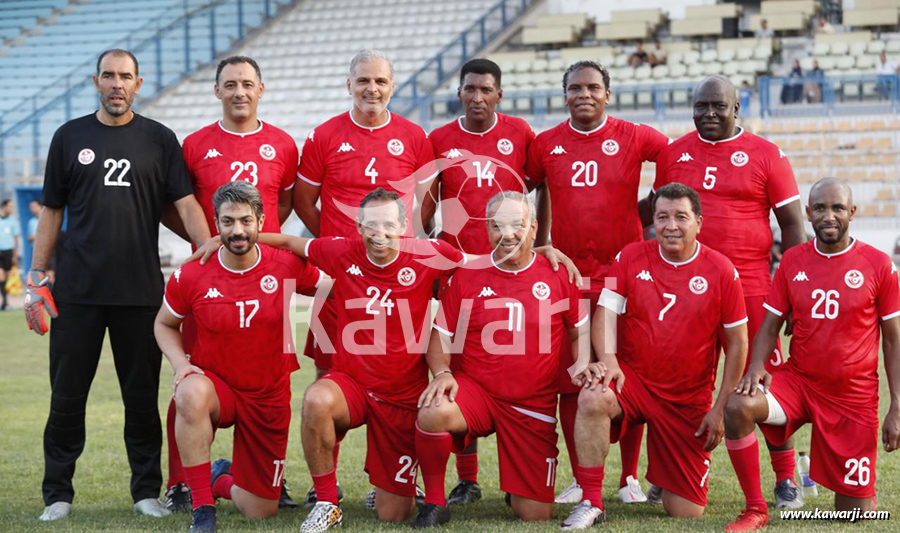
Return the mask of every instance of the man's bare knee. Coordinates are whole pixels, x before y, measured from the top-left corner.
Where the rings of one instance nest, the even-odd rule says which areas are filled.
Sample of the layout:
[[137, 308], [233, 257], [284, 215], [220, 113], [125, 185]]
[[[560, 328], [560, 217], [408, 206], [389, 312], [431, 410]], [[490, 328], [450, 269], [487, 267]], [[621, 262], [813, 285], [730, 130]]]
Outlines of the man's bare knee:
[[511, 496], [511, 506], [517, 517], [524, 521], [549, 521], [552, 517], [553, 507], [551, 503], [545, 503], [515, 495]]
[[391, 493], [382, 489], [376, 489], [376, 513], [380, 521], [385, 522], [402, 522], [407, 520], [412, 516], [415, 505], [414, 498]]
[[590, 417], [607, 416], [614, 411], [617, 401], [614, 393], [610, 387], [604, 393], [599, 386], [596, 390], [582, 389], [578, 397], [578, 413], [586, 415]]
[[704, 513], [705, 507], [688, 500], [669, 491], [664, 490], [662, 496], [663, 505], [666, 512], [671, 516], [677, 518], [700, 518]]
[[339, 400], [334, 392], [330, 387], [322, 385], [318, 380], [308, 388], [304, 396], [302, 408], [302, 416], [304, 420], [312, 418], [313, 419], [326, 416], [330, 417], [336, 406]]
[[425, 431], [432, 432], [436, 432], [447, 431], [451, 424], [453, 416], [455, 412], [450, 402], [445, 398], [438, 406], [433, 403], [429, 406], [420, 408], [417, 417], [417, 421], [420, 428]]
[[176, 389], [175, 398], [176, 412], [183, 417], [191, 419], [196, 416], [203, 416], [208, 414], [215, 393], [215, 389], [212, 383], [209, 379], [202, 376], [192, 376], [183, 379]]

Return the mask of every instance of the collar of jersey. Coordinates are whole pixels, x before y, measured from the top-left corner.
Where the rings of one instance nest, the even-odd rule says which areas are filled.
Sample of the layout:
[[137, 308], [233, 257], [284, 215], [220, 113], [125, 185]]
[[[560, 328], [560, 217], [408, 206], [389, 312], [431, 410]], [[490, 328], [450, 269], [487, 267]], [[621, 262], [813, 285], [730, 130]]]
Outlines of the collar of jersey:
[[499, 121], [499, 118], [495, 112], [494, 117], [494, 123], [486, 131], [482, 132], [473, 132], [468, 130], [463, 126], [463, 122], [464, 116], [460, 116], [458, 119], [458, 123], [461, 130], [466, 133], [483, 137], [494, 129], [497, 125]]
[[531, 267], [534, 263], [536, 259], [537, 255], [533, 250], [532, 252], [532, 258], [530, 262], [524, 267], [518, 270], [510, 270], [501, 268], [495, 261], [493, 257], [493, 251], [490, 255], [491, 262], [494, 267], [499, 270], [505, 273], [516, 274], [523, 272]]
[[813, 246], [816, 252], [820, 255], [824, 257], [829, 258], [840, 256], [849, 252], [854, 246], [856, 239], [851, 237], [851, 242], [846, 249], [839, 252], [829, 254], [822, 252], [818, 249], [817, 242], [817, 238], [814, 238]]
[[718, 141], [713, 141], [707, 140], [702, 137], [699, 132], [697, 134], [699, 139], [703, 142], [714, 145], [721, 143], [725, 143], [736, 139], [742, 135], [744, 131], [744, 128], [738, 127], [739, 131], [733, 136], [729, 138]]
[[399, 259], [402, 252], [398, 248], [398, 252], [394, 259], [389, 262], [385, 264], [379, 264], [372, 260], [369, 256], [366, 251], [365, 255], [368, 261], [373, 265], [379, 268], [383, 269], [393, 264]]
[[669, 260], [663, 255], [662, 251], [661, 246], [658, 245], [658, 251], [660, 256], [662, 260], [671, 265], [675, 267], [681, 267], [686, 265], [690, 263], [695, 260], [698, 256], [700, 252], [701, 244], [699, 241], [696, 241], [697, 245], [697, 248], [695, 252], [688, 260], [681, 262], [674, 262]]
[[379, 126], [372, 127], [364, 126], [356, 122], [352, 114], [352, 110], [348, 111], [348, 115], [352, 123], [357, 126], [363, 129], [367, 130], [371, 132], [385, 127], [391, 122], [392, 115], [390, 111], [386, 109], [387, 114], [388, 112], [388, 117], [385, 123]]
[[258, 252], [258, 256], [257, 260], [253, 265], [248, 268], [244, 270], [233, 270], [227, 267], [222, 259], [221, 255], [222, 251], [225, 247], [224, 245], [220, 246], [218, 253], [218, 260], [221, 266], [227, 271], [231, 273], [238, 274], [244, 274], [254, 269], [261, 261], [262, 253], [260, 248], [258, 244], [254, 244]]
[[609, 115], [605, 113], [602, 123], [596, 128], [592, 130], [588, 131], [582, 131], [575, 128], [572, 124], [571, 119], [567, 119], [567, 123], [572, 131], [581, 135], [585, 136], [589, 136], [593, 134], [598, 132], [604, 128], [608, 121]]
[[222, 131], [232, 135], [238, 136], [243, 138], [244, 137], [258, 133], [263, 130], [264, 122], [258, 119], [259, 123], [258, 128], [250, 132], [243, 133], [233, 132], [225, 128], [220, 119], [217, 123]]

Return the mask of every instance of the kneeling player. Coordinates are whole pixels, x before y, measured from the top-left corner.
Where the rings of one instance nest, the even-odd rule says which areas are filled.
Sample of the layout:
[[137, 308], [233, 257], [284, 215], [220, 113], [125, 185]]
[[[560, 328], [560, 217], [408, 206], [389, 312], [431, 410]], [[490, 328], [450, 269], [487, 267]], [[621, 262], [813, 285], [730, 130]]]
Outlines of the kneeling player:
[[[768, 521], [767, 507], [761, 493], [756, 423], [770, 442], [780, 444], [806, 423], [812, 423], [811, 477], [835, 493], [835, 509], [871, 511], [874, 507], [878, 429], [878, 350], [879, 322], [883, 338], [884, 359], [891, 392], [900, 388], [900, 293], [896, 269], [887, 255], [849, 236], [849, 224], [856, 210], [849, 187], [838, 179], [824, 178], [811, 189], [806, 211], [817, 238], [787, 251], [783, 256], [766, 303], [766, 317], [755, 339], [750, 367], [727, 403], [726, 446], [746, 498], [746, 508], [737, 519], [726, 527], [726, 531], [750, 531], [764, 526]], [[792, 313], [793, 334], [789, 358], [783, 371], [770, 374], [763, 368], [788, 314]], [[882, 440], [886, 452], [897, 449], [900, 438], [900, 406], [894, 393], [883, 427]]]
[[[290, 372], [296, 368], [296, 358], [286, 357], [283, 336], [284, 305], [281, 288], [284, 279], [296, 279], [298, 289], [312, 289], [321, 281], [322, 273], [293, 254], [257, 244], [257, 236], [264, 223], [263, 206], [258, 190], [245, 181], [234, 181], [219, 188], [213, 198], [217, 227], [223, 245], [214, 259], [203, 265], [197, 262], [187, 264], [171, 276], [154, 328], [157, 342], [174, 368], [173, 392], [176, 408], [175, 434], [193, 504], [192, 531], [215, 532], [216, 516], [214, 497], [229, 498], [246, 517], [269, 517], [277, 512], [285, 460], [291, 411]], [[210, 468], [210, 448], [216, 428], [234, 426], [233, 464], [223, 459]], [[189, 313], [195, 319], [197, 336], [190, 360], [184, 352], [179, 327]]]
[[[416, 448], [425, 483], [426, 501], [412, 527], [425, 528], [447, 522], [450, 517], [444, 493], [444, 480], [447, 460], [452, 449], [460, 451], [472, 440], [497, 432], [501, 489], [512, 495], [510, 502], [515, 513], [524, 520], [549, 520], [552, 514], [557, 457], [556, 408], [560, 343], [573, 341], [573, 353], [578, 354], [578, 335], [584, 338], [581, 349], [588, 352], [588, 310], [579, 303], [580, 291], [560, 272], [554, 272], [548, 261], [531, 250], [537, 226], [534, 204], [520, 192], [501, 192], [487, 203], [488, 232], [493, 249], [492, 266], [485, 269], [459, 269], [441, 294], [441, 310], [425, 357], [435, 378], [419, 398], [418, 428], [416, 434]], [[450, 352], [461, 359], [460, 371], [455, 374], [450, 370]]]
[[[710, 453], [722, 439], [725, 403], [744, 366], [747, 348], [746, 315], [740, 281], [733, 265], [726, 257], [696, 241], [702, 222], [700, 199], [694, 190], [675, 182], [659, 189], [653, 201], [653, 219], [657, 240], [627, 245], [616, 258], [610, 274], [616, 284], [607, 283], [592, 321], [592, 340], [595, 352], [608, 369], [601, 388], [581, 390], [576, 418], [576, 440], [579, 462], [579, 481], [583, 489], [583, 499], [562, 524], [562, 530], [585, 529], [605, 519], [601, 501], [604, 465], [609, 446], [629, 424], [647, 423], [648, 481], [663, 489], [662, 502], [667, 512], [674, 517], [699, 517], [707, 504], [707, 482], [710, 469]], [[726, 360], [721, 392], [712, 405], [720, 331], [723, 337]], [[625, 339], [617, 349], [615, 345], [616, 314], [623, 318]], [[628, 355], [617, 361], [617, 351]]]

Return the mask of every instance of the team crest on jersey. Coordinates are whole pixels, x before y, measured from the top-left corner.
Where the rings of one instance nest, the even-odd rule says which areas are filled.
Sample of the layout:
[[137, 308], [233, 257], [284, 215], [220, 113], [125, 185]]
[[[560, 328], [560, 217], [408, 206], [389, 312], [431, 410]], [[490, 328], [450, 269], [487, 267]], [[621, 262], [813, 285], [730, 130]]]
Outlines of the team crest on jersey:
[[703, 294], [707, 291], [708, 287], [708, 282], [704, 277], [700, 276], [695, 276], [690, 280], [689, 284], [689, 288], [692, 293], [699, 295]]
[[535, 298], [539, 300], [546, 300], [550, 295], [551, 290], [548, 284], [544, 282], [540, 281], [534, 284], [532, 288], [532, 292]]
[[84, 165], [88, 165], [92, 163], [95, 159], [95, 153], [89, 148], [85, 148], [79, 152], [78, 159], [80, 163]]
[[259, 149], [259, 153], [262, 158], [268, 161], [273, 160], [276, 156], [276, 150], [272, 145], [268, 144], [262, 144]]
[[852, 289], [857, 289], [861, 287], [864, 283], [864, 277], [862, 273], [858, 270], [853, 269], [846, 272], [844, 279], [846, 285]]
[[619, 152], [619, 145], [616, 141], [612, 139], [608, 139], [602, 143], [602, 149], [603, 153], [609, 156], [613, 156]]
[[400, 284], [404, 286], [410, 286], [415, 282], [416, 278], [416, 273], [414, 269], [410, 267], [405, 267], [400, 270], [398, 274], [397, 279]]
[[260, 282], [260, 286], [261, 290], [267, 294], [273, 294], [278, 288], [278, 280], [272, 275], [267, 275], [262, 278]]
[[387, 148], [390, 153], [395, 156], [399, 156], [403, 154], [404, 150], [404, 146], [402, 142], [398, 139], [391, 139], [387, 144]]
[[503, 138], [498, 141], [497, 146], [499, 152], [504, 155], [510, 155], [514, 149], [514, 145], [509, 139]]
[[746, 165], [749, 161], [749, 156], [745, 152], [741, 151], [737, 151], [732, 154], [731, 158], [731, 162], [734, 166], [741, 167]]

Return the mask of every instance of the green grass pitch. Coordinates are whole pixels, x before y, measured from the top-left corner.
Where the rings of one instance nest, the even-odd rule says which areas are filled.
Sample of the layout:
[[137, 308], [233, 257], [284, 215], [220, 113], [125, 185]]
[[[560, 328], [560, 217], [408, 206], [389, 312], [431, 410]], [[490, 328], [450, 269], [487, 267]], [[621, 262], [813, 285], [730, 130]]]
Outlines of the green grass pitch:
[[[43, 506], [40, 488], [43, 471], [42, 434], [49, 406], [48, 337], [40, 338], [28, 331], [20, 310], [0, 314], [0, 531], [20, 532], [131, 531], [187, 531], [191, 520], [185, 514], [156, 519], [135, 515], [128, 492], [129, 472], [122, 435], [123, 408], [108, 343], [104, 351], [87, 407], [87, 446], [78, 463], [74, 481], [77, 492], [70, 519], [48, 524], [37, 520]], [[666, 517], [661, 507], [620, 504], [617, 495], [619, 456], [618, 446], [611, 447], [604, 490], [608, 520], [606, 531], [719, 531], [742, 510], [743, 497], [722, 444], [713, 452], [709, 488], [709, 504], [704, 517], [696, 520], [677, 520]], [[495, 439], [480, 440], [480, 480], [485, 492], [484, 499], [466, 508], [453, 508], [453, 520], [442, 530], [472, 533], [484, 531], [525, 533], [558, 531], [558, 523], [567, 515], [571, 505], [556, 505], [553, 522], [527, 524], [517, 521], [504, 502], [498, 479]], [[409, 531], [406, 524], [380, 524], [362, 502], [369, 486], [362, 469], [365, 451], [364, 429], [352, 431], [341, 447], [338, 477], [345, 493], [343, 531]], [[286, 472], [295, 499], [301, 500], [311, 484], [301, 450], [299, 434], [299, 414], [303, 391], [313, 378], [311, 361], [302, 358], [303, 369], [293, 375], [293, 403], [295, 418], [292, 422]], [[276, 518], [260, 521], [243, 518], [229, 501], [219, 502], [219, 531], [297, 531], [306, 514], [306, 509], [282, 511]], [[877, 472], [879, 510], [894, 511], [900, 501], [900, 455], [879, 452]], [[773, 513], [769, 531], [817, 531], [821, 530], [894, 531], [897, 525], [891, 521], [844, 524], [818, 521], [786, 522]], [[170, 396], [171, 368], [163, 362], [159, 399], [160, 413], [164, 413]], [[221, 430], [213, 447], [211, 458], [230, 457], [231, 431]], [[560, 435], [560, 463], [557, 492], [572, 480], [565, 448]], [[761, 451], [764, 492], [771, 503], [773, 479], [767, 451]], [[833, 495], [820, 487], [820, 496], [808, 503], [806, 509], [832, 509]], [[796, 440], [799, 449], [809, 449], [809, 427], [799, 431]], [[887, 385], [882, 375], [882, 417], [887, 408]], [[456, 479], [452, 457], [448, 469], [447, 490]], [[643, 477], [647, 457], [642, 455], [640, 470]], [[300, 327], [298, 338], [305, 339], [305, 327]], [[163, 469], [165, 478], [166, 453], [163, 449]]]

